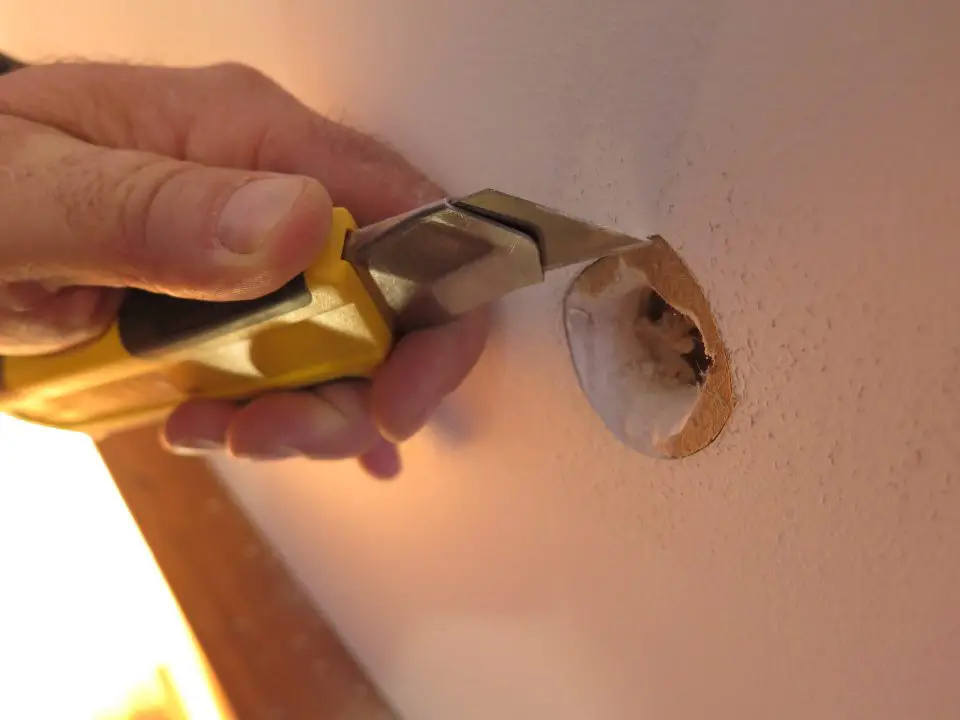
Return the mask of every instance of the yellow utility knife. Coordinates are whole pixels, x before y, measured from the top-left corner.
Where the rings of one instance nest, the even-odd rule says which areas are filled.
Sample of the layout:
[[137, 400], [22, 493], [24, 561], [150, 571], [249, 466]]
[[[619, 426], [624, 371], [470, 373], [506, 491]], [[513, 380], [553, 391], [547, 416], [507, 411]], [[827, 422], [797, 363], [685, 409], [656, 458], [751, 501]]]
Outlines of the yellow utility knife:
[[347, 209], [335, 208], [331, 232], [320, 256], [306, 270], [277, 291], [256, 300], [211, 302], [181, 299], [137, 290], [129, 291], [111, 328], [100, 338], [60, 353], [30, 357], [0, 357], [0, 411], [37, 423], [97, 436], [160, 419], [183, 401], [194, 396], [243, 399], [273, 390], [304, 387], [344, 378], [369, 377], [388, 356], [395, 338], [405, 333], [444, 322], [520, 288], [543, 281], [545, 271], [595, 259], [648, 242], [576, 219], [514, 196], [488, 189], [460, 199], [447, 199], [359, 230]]

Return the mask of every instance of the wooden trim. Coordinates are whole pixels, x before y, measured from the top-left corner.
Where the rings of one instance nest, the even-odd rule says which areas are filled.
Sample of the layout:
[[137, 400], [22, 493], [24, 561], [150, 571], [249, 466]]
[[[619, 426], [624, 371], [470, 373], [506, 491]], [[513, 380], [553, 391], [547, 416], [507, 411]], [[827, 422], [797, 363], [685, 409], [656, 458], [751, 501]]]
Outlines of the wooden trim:
[[397, 720], [393, 713], [280, 558], [203, 460], [173, 456], [162, 449], [153, 428], [144, 428], [112, 437], [100, 443], [99, 450], [176, 598], [235, 717], [239, 720]]

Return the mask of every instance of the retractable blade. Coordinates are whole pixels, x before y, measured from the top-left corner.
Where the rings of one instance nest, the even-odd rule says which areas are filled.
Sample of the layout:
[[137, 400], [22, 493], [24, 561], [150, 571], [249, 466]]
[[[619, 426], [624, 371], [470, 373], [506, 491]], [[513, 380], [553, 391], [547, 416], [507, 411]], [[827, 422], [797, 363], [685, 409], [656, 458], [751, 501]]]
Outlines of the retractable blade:
[[345, 244], [343, 258], [353, 264], [369, 288], [379, 296], [391, 314], [397, 331], [403, 332], [441, 323], [524, 287], [544, 281], [546, 272], [591, 261], [643, 245], [649, 240], [630, 236], [495, 189], [486, 189], [464, 197], [444, 200], [351, 233]]

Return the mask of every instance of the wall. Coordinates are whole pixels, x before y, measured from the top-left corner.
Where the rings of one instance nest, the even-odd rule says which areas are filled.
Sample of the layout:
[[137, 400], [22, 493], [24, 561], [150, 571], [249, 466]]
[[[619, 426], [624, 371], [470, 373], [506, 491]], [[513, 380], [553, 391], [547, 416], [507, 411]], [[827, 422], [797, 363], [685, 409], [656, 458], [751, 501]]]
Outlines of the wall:
[[960, 715], [956, 668], [960, 663], [960, 340], [959, 245], [960, 113], [957, 3], [832, 0], [771, 3], [764, 0], [620, 0], [456, 3], [416, 0], [391, 7], [376, 0], [251, 2], [149, 3], [4, 0], [0, 5], [0, 41], [14, 52], [114, 55], [179, 63], [241, 58], [272, 72], [313, 105], [382, 134], [456, 193], [492, 185], [637, 233], [659, 232], [676, 245], [705, 286], [733, 359], [741, 402], [721, 439], [704, 453], [682, 461], [657, 461], [626, 451], [609, 435], [578, 392], [564, 344], [558, 305], [570, 274], [502, 303], [493, 341], [481, 365], [431, 428], [403, 449], [407, 472], [396, 485], [370, 484], [350, 464], [221, 465], [229, 480], [376, 678], [410, 720], [638, 718], [946, 718]]

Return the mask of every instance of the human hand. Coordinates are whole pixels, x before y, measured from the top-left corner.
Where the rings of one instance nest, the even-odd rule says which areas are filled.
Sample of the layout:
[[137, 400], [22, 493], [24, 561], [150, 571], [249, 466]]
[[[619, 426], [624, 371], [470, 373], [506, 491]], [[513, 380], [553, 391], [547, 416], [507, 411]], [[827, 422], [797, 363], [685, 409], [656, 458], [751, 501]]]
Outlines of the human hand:
[[[373, 139], [316, 114], [261, 74], [238, 64], [182, 69], [82, 63], [27, 67], [0, 78], [0, 354], [37, 354], [60, 350], [100, 335], [111, 323], [126, 286], [214, 302], [269, 294], [305, 268], [315, 256], [329, 229], [332, 204], [347, 207], [362, 226], [442, 197], [443, 192], [396, 154]], [[167, 446], [177, 452], [202, 453], [225, 448], [235, 456], [268, 459], [299, 455], [317, 458], [357, 458], [373, 476], [390, 477], [400, 470], [396, 445], [420, 430], [442, 399], [459, 385], [481, 354], [487, 331], [487, 312], [479, 311], [448, 325], [403, 337], [370, 382], [334, 383], [315, 390], [270, 393], [245, 404], [201, 399], [187, 401], [169, 416], [162, 435]]]

